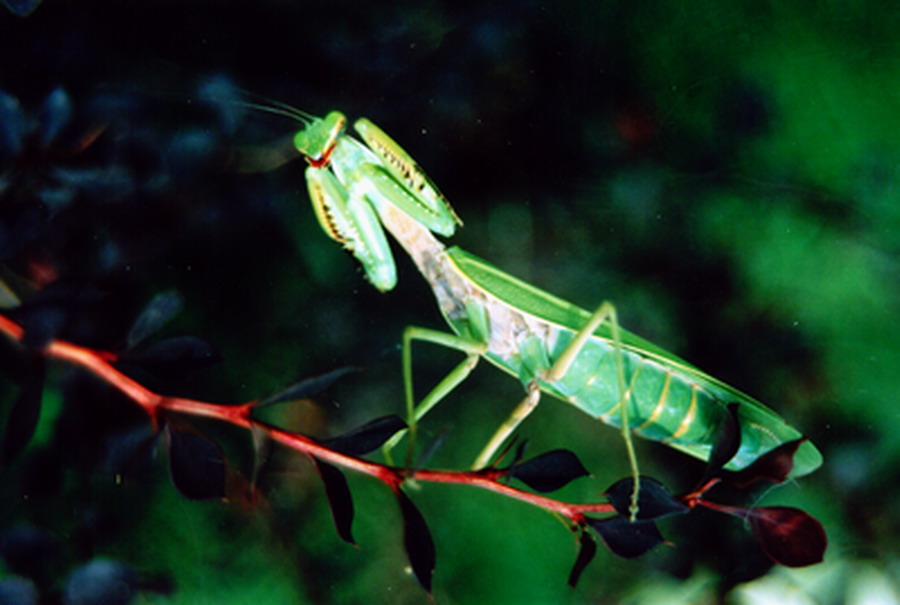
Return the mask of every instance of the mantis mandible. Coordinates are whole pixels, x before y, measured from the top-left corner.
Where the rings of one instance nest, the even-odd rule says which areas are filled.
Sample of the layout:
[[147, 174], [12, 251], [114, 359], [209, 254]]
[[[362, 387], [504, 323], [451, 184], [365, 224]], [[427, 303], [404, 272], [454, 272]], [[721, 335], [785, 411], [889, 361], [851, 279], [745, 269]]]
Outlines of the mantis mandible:
[[[360, 140], [348, 134], [346, 117], [337, 110], [320, 119], [279, 104], [273, 111], [291, 115], [306, 124], [294, 137], [294, 147], [308, 162], [305, 174], [315, 213], [323, 230], [357, 257], [372, 285], [385, 292], [396, 284], [396, 269], [384, 231], [388, 231], [409, 255], [427, 281], [452, 332], [410, 326], [404, 331], [402, 354], [406, 404], [411, 436], [422, 417], [466, 378], [482, 358], [521, 381], [526, 395], [489, 441], [472, 466], [483, 468], [526, 416], [535, 409], [543, 393], [570, 403], [590, 416], [621, 429], [635, 482], [631, 517], [637, 513], [638, 466], [631, 438], [633, 433], [707, 461], [729, 402], [737, 402], [741, 433], [741, 448], [725, 468], [738, 471], [779, 445], [802, 438], [802, 434], [762, 403], [709, 375], [659, 347], [619, 327], [614, 306], [605, 301], [592, 314], [520, 280], [458, 247], [445, 247], [434, 234], [450, 237], [461, 222], [447, 201], [410, 156], [384, 132], [364, 117], [353, 124]], [[412, 377], [412, 342], [428, 342], [462, 351], [467, 356], [416, 405]], [[814, 471], [823, 461], [818, 449], [807, 439], [796, 450], [791, 478]]]

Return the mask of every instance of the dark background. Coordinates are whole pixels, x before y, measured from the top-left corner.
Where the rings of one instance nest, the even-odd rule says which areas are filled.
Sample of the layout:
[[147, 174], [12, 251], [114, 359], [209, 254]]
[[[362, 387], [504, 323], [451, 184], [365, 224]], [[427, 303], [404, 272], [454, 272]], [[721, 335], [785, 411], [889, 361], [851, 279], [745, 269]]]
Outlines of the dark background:
[[[183, 296], [184, 310], [160, 335], [195, 333], [217, 346], [225, 363], [159, 387], [212, 401], [237, 402], [267, 395], [299, 378], [350, 364], [364, 368], [317, 400], [274, 413], [283, 425], [317, 435], [335, 434], [382, 414], [402, 411], [399, 340], [404, 325], [442, 326], [431, 295], [404, 258], [397, 290], [382, 296], [366, 283], [356, 263], [321, 233], [309, 207], [300, 161], [251, 175], [237, 172], [235, 159], [280, 147], [297, 126], [282, 118], [224, 103], [238, 87], [321, 116], [331, 109], [372, 118], [412, 154], [447, 195], [466, 224], [453, 241], [531, 283], [587, 308], [614, 301], [624, 325], [767, 403], [808, 435], [825, 453], [825, 465], [814, 475], [759, 495], [761, 503], [800, 506], [824, 522], [831, 542], [825, 563], [805, 570], [769, 570], [739, 520], [700, 515], [662, 525], [674, 545], [628, 563], [601, 551], [574, 592], [564, 582], [576, 553], [572, 534], [540, 510], [464, 487], [424, 486], [413, 496], [431, 526], [439, 552], [434, 592], [438, 603], [571, 602], [744, 602], [797, 595], [797, 603], [886, 602], [895, 597], [900, 416], [897, 412], [898, 299], [900, 79], [899, 12], [888, 3], [559, 2], [230, 2], [44, 1], [27, 17], [0, 8], [0, 242], [3, 278], [25, 292], [62, 282], [84, 295], [63, 336], [100, 348], [118, 348], [132, 319], [155, 294], [175, 288]], [[37, 435], [26, 453], [4, 469], [0, 513], [7, 552], [14, 532], [32, 532], [47, 549], [32, 577], [45, 595], [60, 594], [71, 572], [95, 557], [107, 558], [133, 570], [144, 587], [135, 603], [427, 602], [427, 598], [404, 569], [400, 522], [389, 492], [371, 480], [350, 477], [358, 508], [355, 549], [338, 541], [314, 469], [291, 455], [279, 460], [262, 507], [189, 502], [172, 488], [162, 456], [134, 481], [116, 484], [110, 465], [109, 437], [141, 422], [126, 400], [74, 394], [96, 387], [53, 365]], [[444, 438], [431, 466], [463, 467], [521, 396], [521, 386], [487, 365], [423, 423], [424, 439]], [[535, 453], [562, 446], [577, 452], [592, 473], [559, 496], [590, 501], [628, 471], [618, 434], [558, 402], [548, 400], [521, 429]], [[665, 447], [641, 442], [642, 470], [685, 490], [702, 468]], [[457, 355], [422, 345], [415, 374], [421, 389], [450, 369]], [[202, 424], [226, 445], [235, 468], [249, 468], [249, 438], [236, 431]], [[0, 407], [6, 415], [22, 384], [11, 361], [0, 374]]]

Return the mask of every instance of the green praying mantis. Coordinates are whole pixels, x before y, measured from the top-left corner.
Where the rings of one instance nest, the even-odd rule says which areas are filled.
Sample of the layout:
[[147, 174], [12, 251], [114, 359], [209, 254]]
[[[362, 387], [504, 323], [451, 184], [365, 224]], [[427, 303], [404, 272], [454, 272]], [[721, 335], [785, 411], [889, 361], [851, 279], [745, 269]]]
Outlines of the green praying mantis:
[[[294, 147], [308, 162], [305, 175], [314, 210], [322, 229], [354, 255], [377, 290], [388, 291], [397, 283], [396, 268], [385, 232], [389, 232], [408, 254], [430, 286], [451, 332], [409, 326], [403, 334], [402, 357], [407, 416], [412, 439], [418, 422], [468, 376], [482, 357], [521, 382], [526, 394], [476, 458], [473, 468], [484, 468], [523, 420], [534, 410], [543, 393], [569, 403], [590, 416], [621, 429], [633, 476], [632, 519], [636, 515], [639, 484], [638, 465], [631, 434], [665, 444], [702, 460], [708, 461], [729, 403], [739, 402], [740, 449], [725, 468], [739, 471], [779, 445], [802, 438], [802, 434], [766, 406], [655, 345], [619, 327], [614, 306], [606, 301], [591, 313], [516, 278], [480, 258], [457, 247], [446, 247], [434, 234], [450, 238], [461, 221], [435, 185], [401, 147], [370, 121], [362, 117], [353, 124], [359, 140], [347, 133], [347, 118], [337, 110], [320, 119], [279, 104], [272, 111], [291, 115], [305, 124], [294, 136]], [[412, 379], [412, 342], [425, 342], [457, 349], [466, 357], [417, 404]], [[822, 455], [812, 443], [804, 440], [795, 454], [791, 478], [808, 474], [822, 464]]]

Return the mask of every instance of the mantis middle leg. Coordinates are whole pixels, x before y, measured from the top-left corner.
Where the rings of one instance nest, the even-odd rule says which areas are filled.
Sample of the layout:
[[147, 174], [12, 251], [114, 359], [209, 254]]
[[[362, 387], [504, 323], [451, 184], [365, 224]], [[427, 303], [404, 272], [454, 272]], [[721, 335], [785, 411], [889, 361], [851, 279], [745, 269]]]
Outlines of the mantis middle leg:
[[[411, 464], [418, 421], [454, 389], [465, 380], [476, 366], [480, 357], [487, 349], [487, 344], [468, 339], [449, 333], [409, 325], [403, 332], [402, 361], [409, 440], [409, 447], [407, 455], [407, 464]], [[414, 340], [432, 343], [459, 350], [466, 354], [466, 358], [461, 362], [445, 377], [416, 405], [414, 395], [412, 372], [412, 344]], [[405, 432], [399, 432], [383, 446], [383, 452], [388, 463], [392, 463], [391, 451]]]

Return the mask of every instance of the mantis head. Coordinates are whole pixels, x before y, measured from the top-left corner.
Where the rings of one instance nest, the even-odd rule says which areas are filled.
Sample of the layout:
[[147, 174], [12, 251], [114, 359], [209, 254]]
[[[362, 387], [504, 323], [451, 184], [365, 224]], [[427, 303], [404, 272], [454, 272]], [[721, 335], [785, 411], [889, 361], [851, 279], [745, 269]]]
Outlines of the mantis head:
[[327, 165], [331, 158], [331, 154], [346, 128], [347, 119], [341, 112], [332, 111], [322, 119], [314, 119], [309, 122], [306, 127], [295, 134], [293, 143], [296, 149], [307, 161], [313, 168], [319, 168]]

